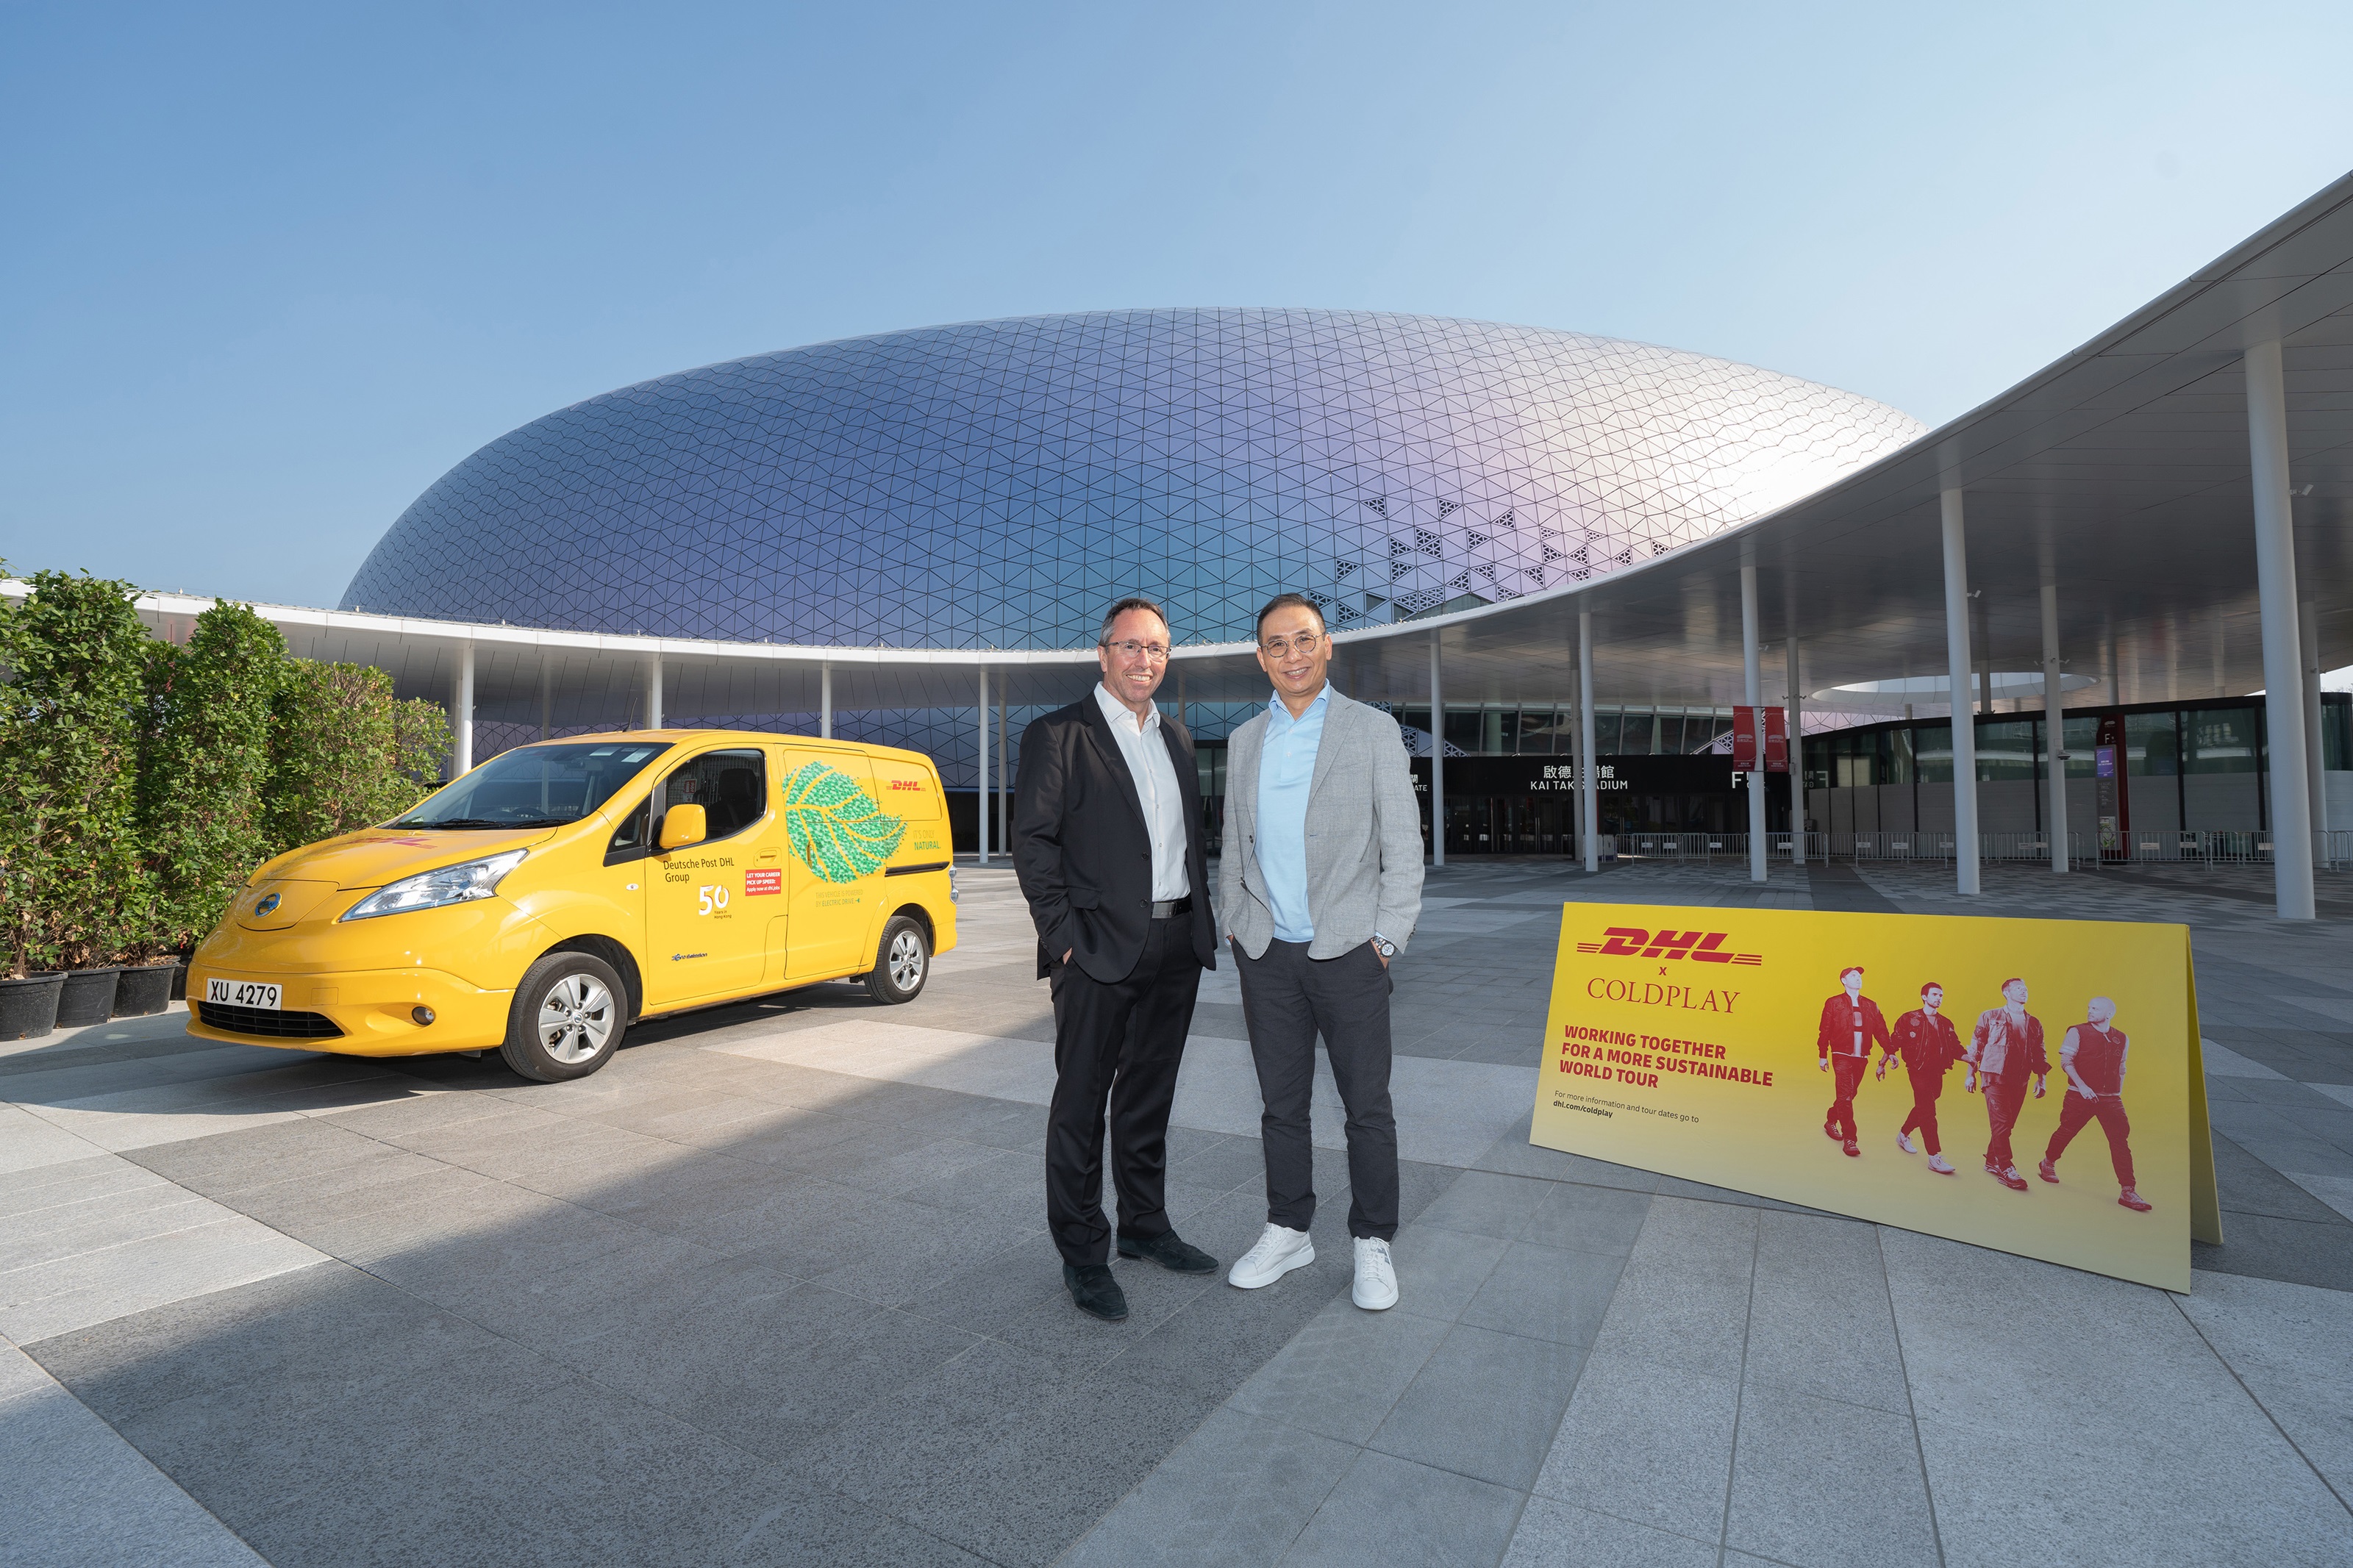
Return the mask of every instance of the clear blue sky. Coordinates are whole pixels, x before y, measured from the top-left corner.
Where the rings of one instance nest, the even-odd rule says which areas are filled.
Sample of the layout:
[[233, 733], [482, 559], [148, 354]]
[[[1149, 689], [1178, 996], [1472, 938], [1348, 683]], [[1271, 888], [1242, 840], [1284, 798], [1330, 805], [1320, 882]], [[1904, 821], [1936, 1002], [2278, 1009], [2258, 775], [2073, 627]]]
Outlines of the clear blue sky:
[[697, 364], [849, 334], [1017, 313], [1173, 304], [1325, 306], [1453, 314], [1620, 335], [1736, 358], [1865, 393], [1936, 424], [2057, 357], [2353, 166], [2353, 5], [1391, 5], [487, 6], [416, 0], [399, 6], [0, 6], [0, 558], [277, 602], [330, 605], [385, 527], [446, 468], [519, 423], [612, 387]]

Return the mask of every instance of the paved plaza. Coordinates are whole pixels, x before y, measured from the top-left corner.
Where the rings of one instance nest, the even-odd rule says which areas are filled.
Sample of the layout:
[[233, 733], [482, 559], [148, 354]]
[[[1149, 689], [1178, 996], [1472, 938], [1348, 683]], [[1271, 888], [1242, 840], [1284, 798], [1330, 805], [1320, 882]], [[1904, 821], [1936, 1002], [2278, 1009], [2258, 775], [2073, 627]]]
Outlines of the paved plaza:
[[[1525, 1142], [1561, 900], [1963, 913], [1935, 868], [1779, 869], [1761, 891], [1737, 868], [1627, 863], [1588, 879], [1551, 862], [1459, 865], [1431, 873], [1424, 925], [1397, 968], [1402, 1305], [1382, 1315], [1351, 1306], [1337, 1093], [1319, 1080], [1317, 1263], [1257, 1293], [1121, 1263], [1133, 1316], [1108, 1326], [1071, 1309], [1044, 1226], [1041, 1164], [1051, 1017], [1009, 871], [963, 870], [965, 942], [903, 1009], [834, 984], [644, 1026], [602, 1074], [573, 1085], [529, 1085], [487, 1057], [374, 1063], [191, 1040], [174, 1013], [0, 1049], [0, 1562], [28, 1564], [1153, 1563], [1929, 1565], [2353, 1563], [2353, 877], [2324, 877], [2321, 922], [2280, 925], [2262, 869], [2072, 874], [1990, 866], [1974, 912], [2187, 921], [2193, 929], [2227, 1246], [2200, 1248], [2188, 1297], [1542, 1150]], [[1169, 1210], [1185, 1237], [1230, 1261], [1264, 1221], [1256, 1091], [1231, 971], [1207, 978], [1175, 1108]]]

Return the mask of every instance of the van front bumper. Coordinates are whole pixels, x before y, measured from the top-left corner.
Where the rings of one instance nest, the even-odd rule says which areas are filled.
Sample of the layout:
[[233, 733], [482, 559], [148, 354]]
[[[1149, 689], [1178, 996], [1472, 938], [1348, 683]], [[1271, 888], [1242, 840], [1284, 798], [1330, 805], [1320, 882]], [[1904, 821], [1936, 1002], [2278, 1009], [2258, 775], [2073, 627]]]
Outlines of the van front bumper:
[[[452, 974], [423, 968], [274, 974], [205, 963], [200, 955], [188, 973], [189, 1035], [230, 1043], [370, 1057], [395, 1057], [492, 1048], [503, 1044], [512, 992], [483, 990]], [[204, 1002], [207, 980], [278, 984], [281, 1005], [275, 1011], [226, 1008]], [[417, 1009], [429, 1009], [433, 1023], [419, 1024]]]

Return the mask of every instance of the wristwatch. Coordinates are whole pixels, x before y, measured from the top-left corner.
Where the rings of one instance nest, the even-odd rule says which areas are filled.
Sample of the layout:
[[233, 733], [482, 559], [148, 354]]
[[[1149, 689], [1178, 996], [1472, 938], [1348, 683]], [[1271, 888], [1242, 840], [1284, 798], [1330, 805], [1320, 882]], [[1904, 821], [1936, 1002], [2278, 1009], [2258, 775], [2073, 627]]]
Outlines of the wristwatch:
[[1397, 950], [1396, 945], [1376, 933], [1373, 939], [1373, 943], [1380, 956], [1386, 960], [1395, 957]]

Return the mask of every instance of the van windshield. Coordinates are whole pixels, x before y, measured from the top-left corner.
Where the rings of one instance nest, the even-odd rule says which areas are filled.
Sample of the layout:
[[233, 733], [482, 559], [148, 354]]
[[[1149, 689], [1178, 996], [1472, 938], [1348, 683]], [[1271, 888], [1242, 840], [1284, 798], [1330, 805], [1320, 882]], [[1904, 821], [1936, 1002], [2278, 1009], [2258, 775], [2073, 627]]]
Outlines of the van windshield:
[[670, 746], [670, 742], [600, 742], [533, 745], [507, 752], [435, 795], [386, 826], [446, 829], [503, 828], [562, 826], [591, 814]]

